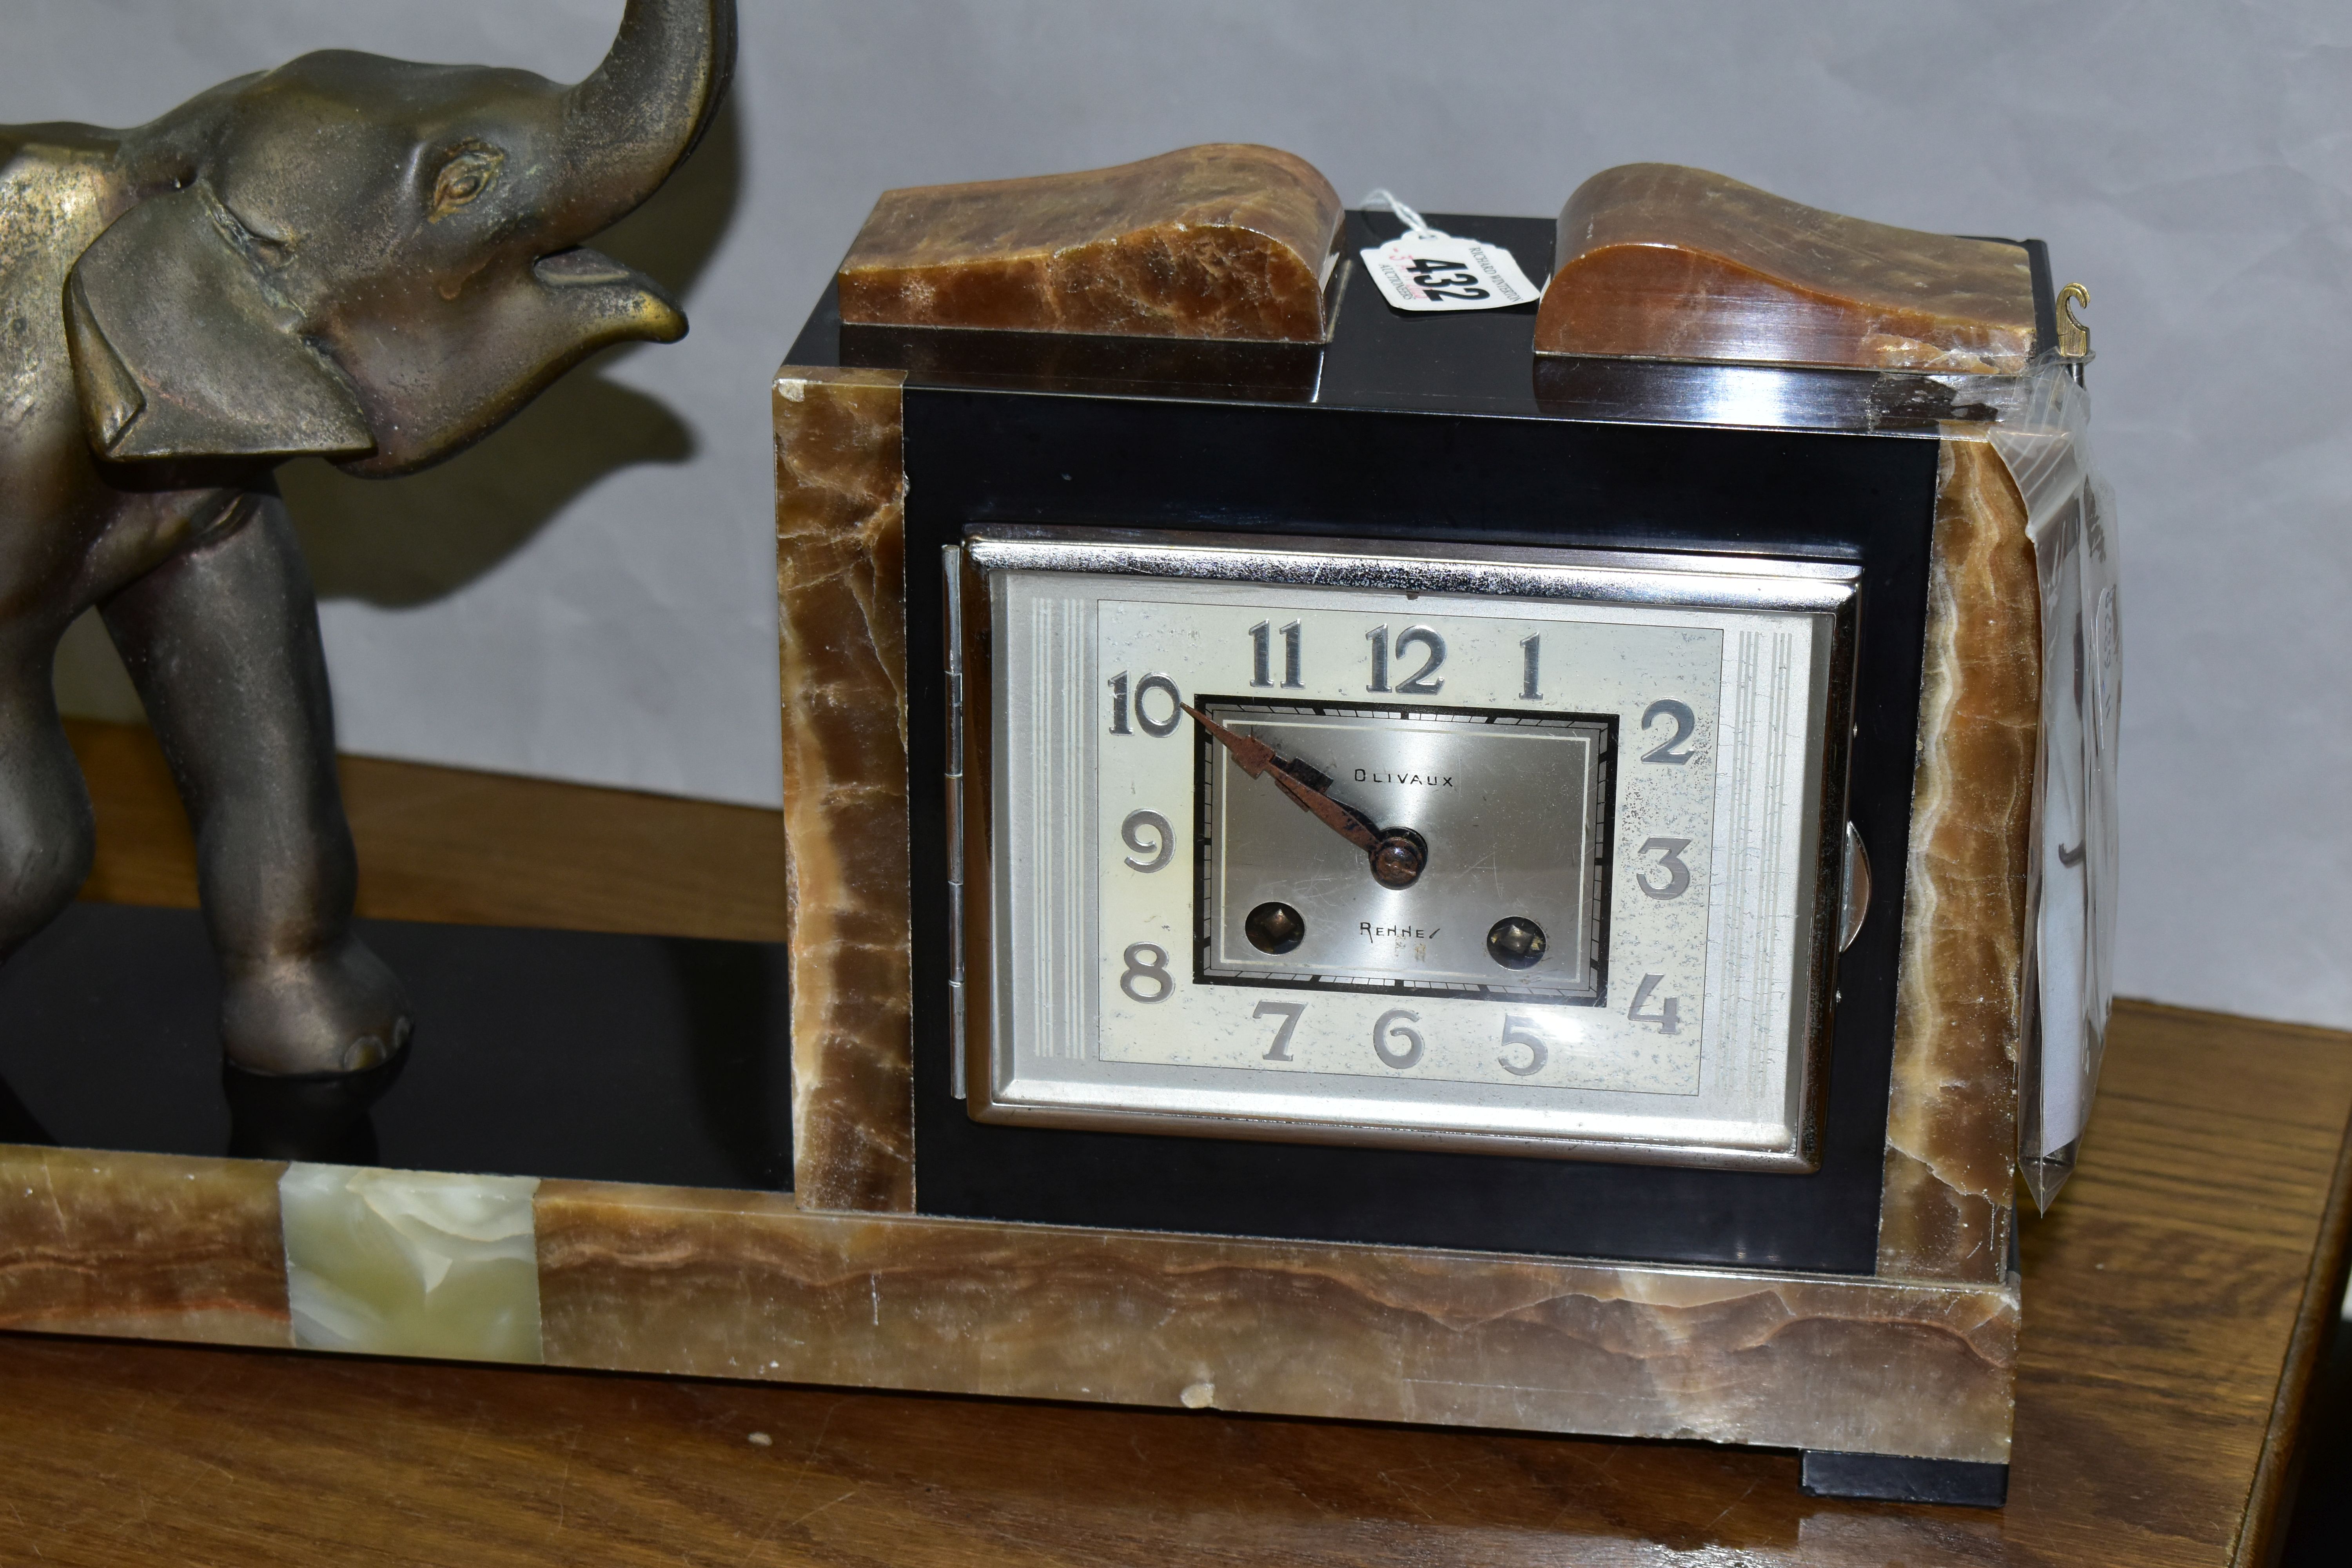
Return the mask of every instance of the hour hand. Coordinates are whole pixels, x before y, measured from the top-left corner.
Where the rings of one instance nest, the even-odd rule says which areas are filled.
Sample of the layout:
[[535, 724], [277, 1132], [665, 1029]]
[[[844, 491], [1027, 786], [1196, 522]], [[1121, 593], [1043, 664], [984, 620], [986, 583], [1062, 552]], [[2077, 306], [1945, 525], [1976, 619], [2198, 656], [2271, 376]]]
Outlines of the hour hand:
[[1274, 781], [1297, 805], [1370, 854], [1379, 849], [1384, 837], [1379, 826], [1363, 814], [1331, 798], [1326, 792], [1330, 779], [1303, 762], [1285, 757], [1261, 740], [1234, 732], [1188, 704], [1182, 708], [1233, 755], [1235, 763], [1253, 778], [1271, 773]]

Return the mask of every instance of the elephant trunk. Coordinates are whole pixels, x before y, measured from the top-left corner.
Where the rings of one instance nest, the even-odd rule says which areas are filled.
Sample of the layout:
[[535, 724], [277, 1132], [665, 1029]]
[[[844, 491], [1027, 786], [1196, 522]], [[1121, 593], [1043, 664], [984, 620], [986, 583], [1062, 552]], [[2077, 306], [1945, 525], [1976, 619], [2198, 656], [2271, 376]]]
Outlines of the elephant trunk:
[[568, 165], [552, 220], [568, 237], [581, 241], [609, 226], [646, 200], [701, 139], [722, 100], [734, 65], [737, 24], [734, 0], [629, 0], [615, 42], [598, 70], [563, 94], [563, 138]]

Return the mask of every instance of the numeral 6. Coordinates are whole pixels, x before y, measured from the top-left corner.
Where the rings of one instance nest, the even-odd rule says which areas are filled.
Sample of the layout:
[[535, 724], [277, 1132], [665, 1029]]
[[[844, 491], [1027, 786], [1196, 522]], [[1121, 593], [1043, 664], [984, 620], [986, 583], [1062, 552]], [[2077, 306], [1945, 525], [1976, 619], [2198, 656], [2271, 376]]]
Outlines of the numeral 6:
[[[1402, 1026], [1403, 1023], [1418, 1023], [1421, 1015], [1402, 1009], [1393, 1009], [1381, 1015], [1376, 1022], [1372, 1035], [1372, 1044], [1376, 1054], [1384, 1064], [1393, 1068], [1402, 1069], [1414, 1066], [1423, 1056], [1424, 1041], [1417, 1031]], [[1402, 1050], [1391, 1051], [1388, 1042], [1392, 1039], [1401, 1039], [1407, 1043]]]

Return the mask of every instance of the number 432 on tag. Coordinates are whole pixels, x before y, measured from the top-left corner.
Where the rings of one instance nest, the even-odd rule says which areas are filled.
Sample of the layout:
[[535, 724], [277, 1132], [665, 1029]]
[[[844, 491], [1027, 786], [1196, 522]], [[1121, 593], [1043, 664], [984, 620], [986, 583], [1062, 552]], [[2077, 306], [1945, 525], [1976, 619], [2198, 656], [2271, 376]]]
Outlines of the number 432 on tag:
[[1532, 303], [1541, 291], [1527, 278], [1507, 249], [1456, 237], [1426, 233], [1417, 237], [1411, 234], [1360, 253], [1365, 266], [1386, 300], [1398, 309], [1412, 311], [1454, 311], [1494, 309]]

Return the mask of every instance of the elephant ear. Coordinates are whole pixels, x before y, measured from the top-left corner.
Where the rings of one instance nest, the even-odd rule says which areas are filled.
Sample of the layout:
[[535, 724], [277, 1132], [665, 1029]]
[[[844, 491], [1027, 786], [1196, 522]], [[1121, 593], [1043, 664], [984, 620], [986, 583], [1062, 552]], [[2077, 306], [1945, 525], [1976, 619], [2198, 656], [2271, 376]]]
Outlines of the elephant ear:
[[181, 190], [145, 200], [117, 220], [86, 251], [69, 274], [65, 301], [79, 395], [92, 447], [103, 457], [121, 460], [365, 453], [376, 445], [355, 397], [339, 371], [299, 334], [299, 316], [273, 289], [255, 237], [225, 209], [208, 184], [200, 180]]

